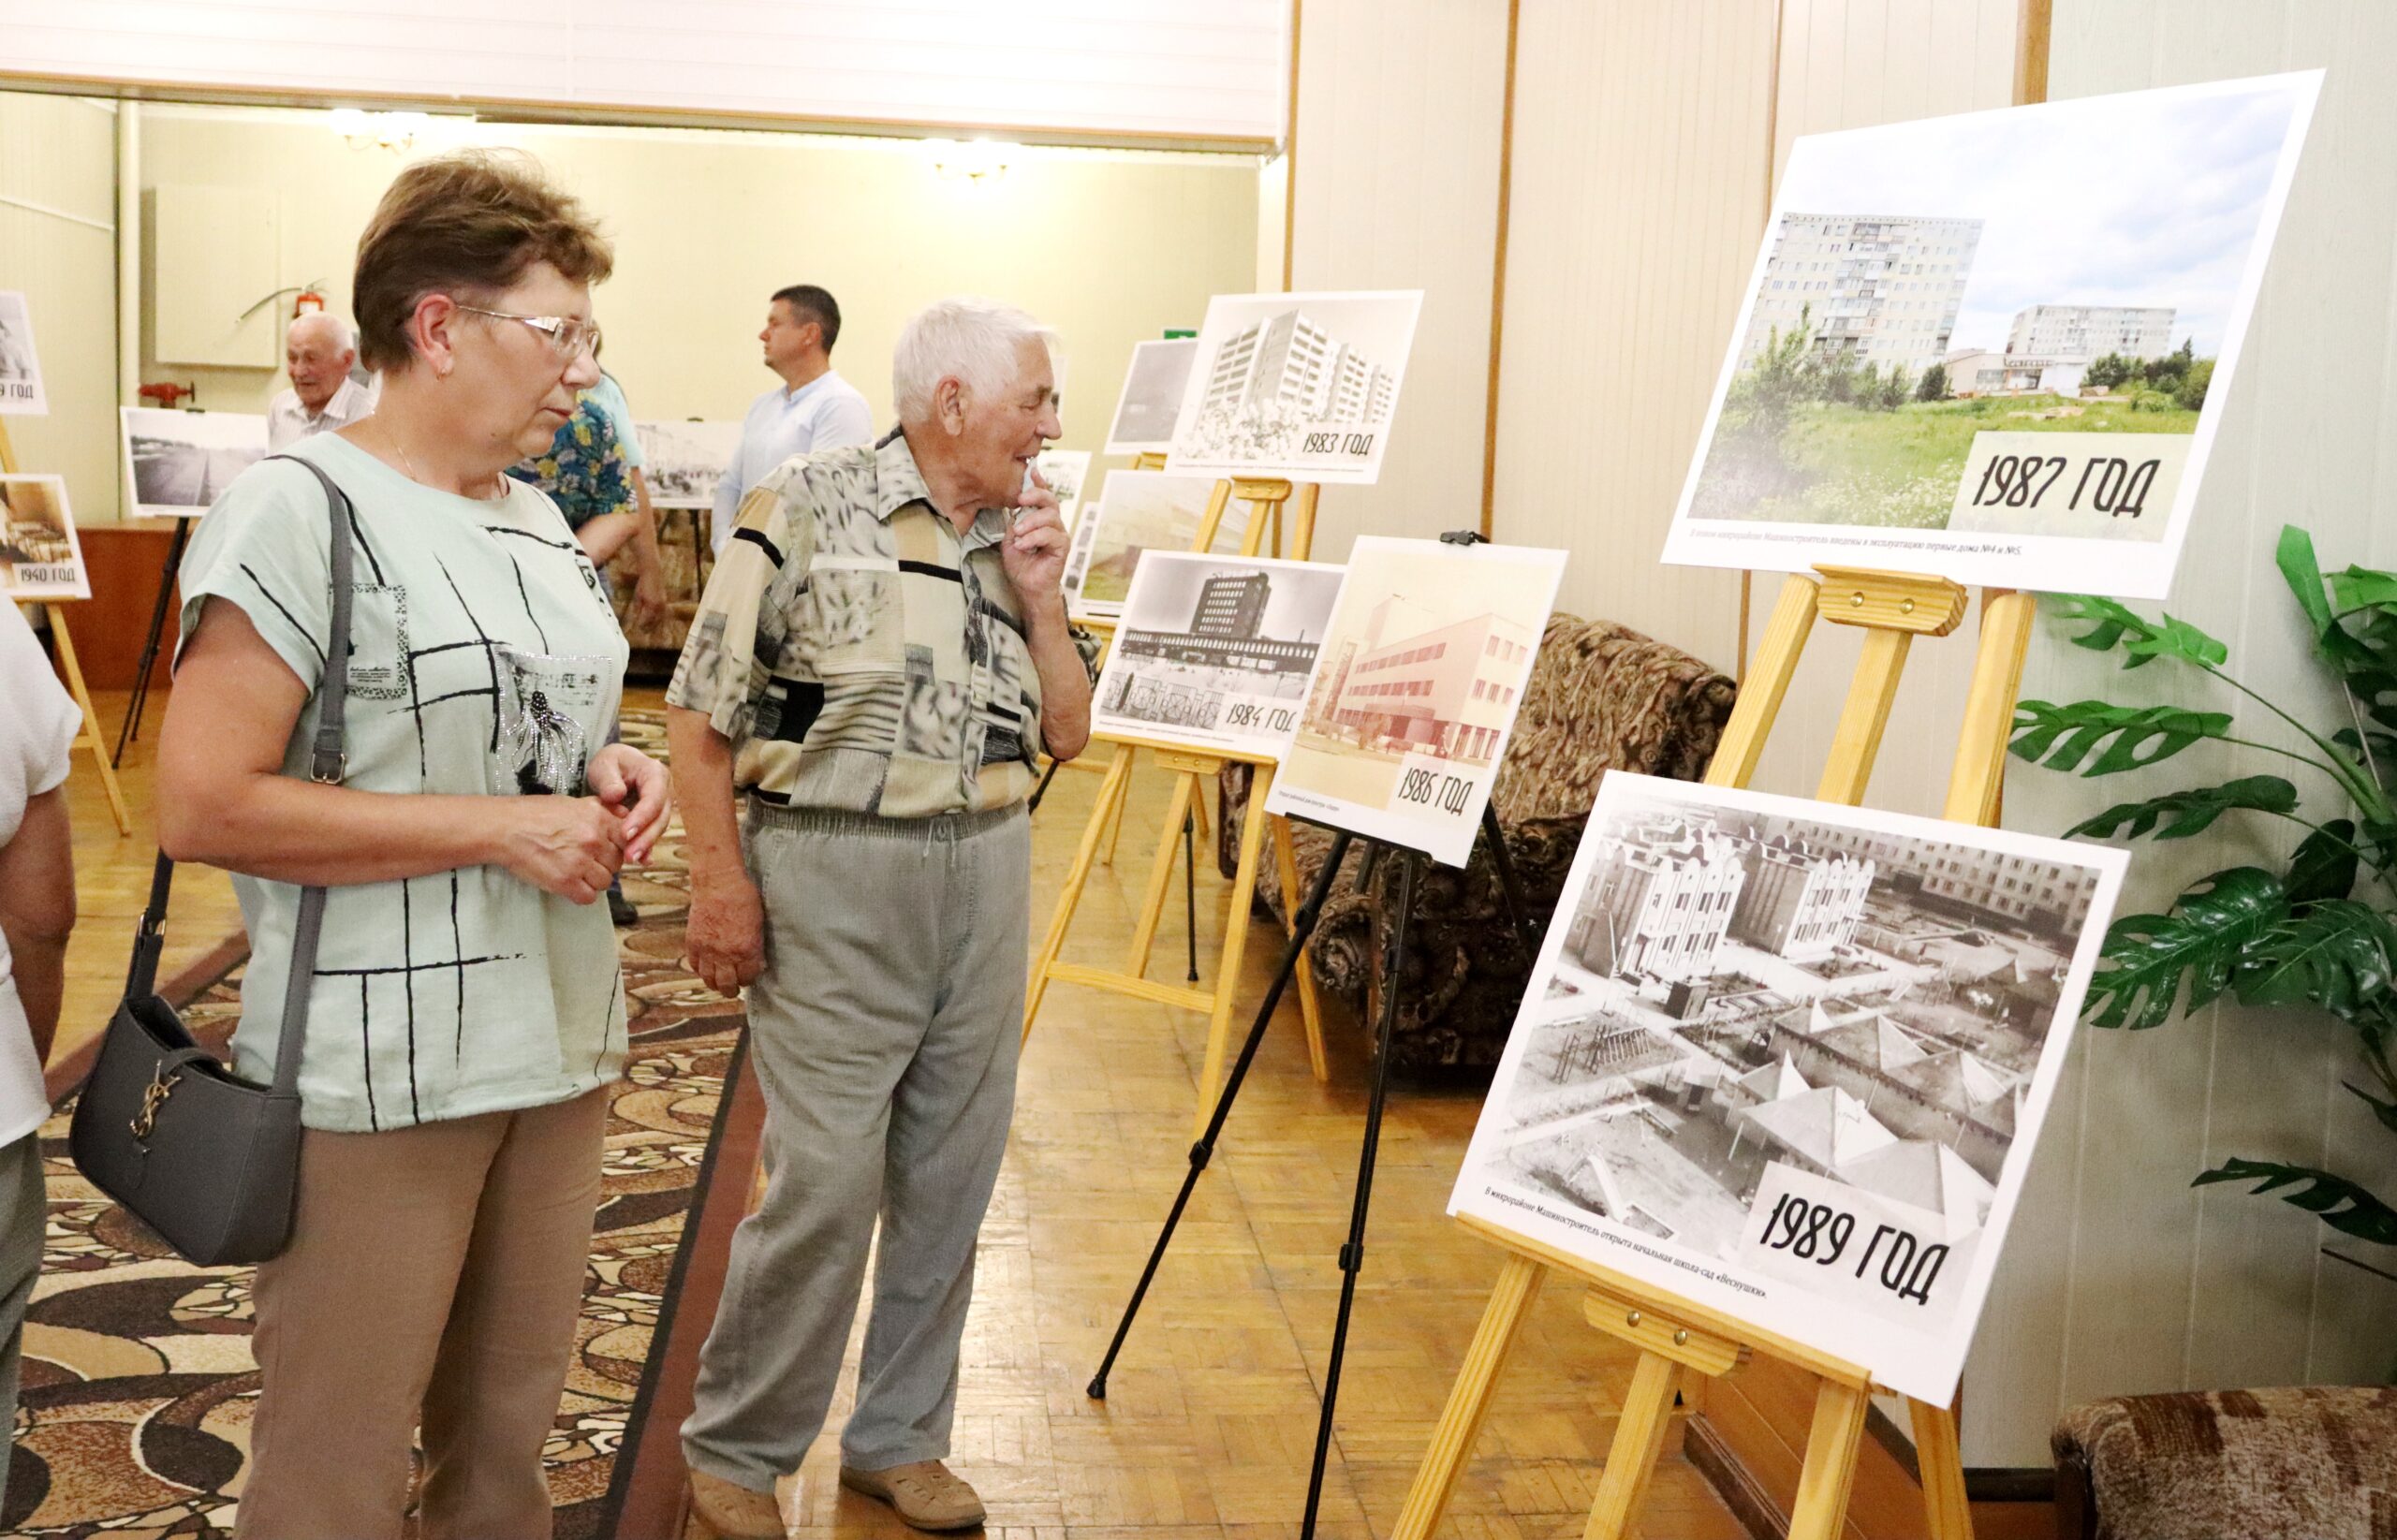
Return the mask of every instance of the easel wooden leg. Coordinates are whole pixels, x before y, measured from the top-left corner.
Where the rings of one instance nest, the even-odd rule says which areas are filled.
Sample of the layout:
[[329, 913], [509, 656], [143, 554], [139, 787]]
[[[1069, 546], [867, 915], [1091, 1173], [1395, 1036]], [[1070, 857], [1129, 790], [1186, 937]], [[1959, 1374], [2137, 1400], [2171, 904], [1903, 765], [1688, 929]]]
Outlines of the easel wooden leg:
[[1855, 805], [1861, 802], [1913, 638], [1906, 632], [1876, 629], [1866, 632], [1862, 653], [1838, 723], [1816, 795], [1822, 800]]
[[1086, 884], [1099, 842], [1110, 819], [1125, 797], [1131, 765], [1129, 750], [1120, 746], [1100, 787], [1097, 801], [1087, 823], [1039, 954], [1033, 964], [1028, 981], [1022, 1035], [1027, 1041], [1081, 895]]
[[1131, 744], [1118, 744], [1113, 759], [1124, 766], [1127, 778], [1125, 790], [1119, 793], [1113, 811], [1112, 828], [1108, 840], [1106, 854], [1102, 864], [1112, 866], [1120, 842], [1128, 800], [1128, 774], [1138, 752]]
[[[1301, 949], [1296, 964], [1296, 980], [1304, 1031], [1314, 1078], [1319, 1082], [1328, 1081], [1328, 1065], [1320, 1021], [1319, 1005], [1306, 954]], [[1287, 817], [1272, 816], [1271, 820], [1278, 880], [1288, 919], [1285, 934], [1294, 933], [1299, 888], [1293, 833]]]
[[1152, 866], [1125, 968], [1125, 973], [1135, 977], [1143, 976], [1166, 902], [1169, 884], [1182, 847], [1184, 820], [1195, 790], [1197, 776], [1189, 771], [1179, 772]]
[[1228, 912], [1200, 1079], [1194, 1134], [1203, 1135], [1216, 1102], [1228, 1044], [1232, 1008], [1239, 988], [1241, 968], [1250, 919], [1249, 909], [1255, 887], [1266, 823], [1265, 806], [1272, 777], [1272, 769], [1259, 766], [1252, 788]]
[[1928, 1540], [1972, 1540], [1973, 1530], [1955, 1415], [1949, 1409], [1909, 1400], [1910, 1419], [1915, 1438], [1919, 1468], [1925, 1501]]
[[90, 750], [120, 837], [130, 835], [129, 815], [110, 757], [66, 622], [64, 606], [52, 603], [44, 606], [59, 663], [71, 695], [81, 712], [84, 727], [70, 748]]
[[1584, 1533], [1584, 1540], [1625, 1540], [1631, 1533], [1666, 1439], [1682, 1365], [1654, 1353], [1642, 1353], [1637, 1361]]
[[1489, 1302], [1396, 1522], [1390, 1540], [1426, 1540], [1439, 1524], [1486, 1416], [1495, 1385], [1549, 1269], [1544, 1264], [1511, 1251], [1506, 1255]]
[[1862, 1387], [1827, 1379], [1821, 1382], [1788, 1533], [1788, 1540], [1840, 1540], [1870, 1402], [1869, 1395]]

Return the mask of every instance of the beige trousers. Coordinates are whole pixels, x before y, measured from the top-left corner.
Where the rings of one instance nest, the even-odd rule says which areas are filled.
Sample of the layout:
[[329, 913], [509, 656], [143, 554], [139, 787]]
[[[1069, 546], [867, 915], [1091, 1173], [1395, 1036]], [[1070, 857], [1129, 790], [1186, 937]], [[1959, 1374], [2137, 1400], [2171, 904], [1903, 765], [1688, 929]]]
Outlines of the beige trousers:
[[254, 1346], [264, 1378], [237, 1528], [238, 1540], [398, 1540], [408, 1498], [412, 1432], [420, 1422], [424, 1453], [418, 1533], [421, 1540], [547, 1540], [552, 1514], [541, 1460], [568, 1367], [596, 1202], [608, 1094], [603, 1089], [562, 1104], [365, 1134], [305, 1131], [292, 1243], [257, 1273]]

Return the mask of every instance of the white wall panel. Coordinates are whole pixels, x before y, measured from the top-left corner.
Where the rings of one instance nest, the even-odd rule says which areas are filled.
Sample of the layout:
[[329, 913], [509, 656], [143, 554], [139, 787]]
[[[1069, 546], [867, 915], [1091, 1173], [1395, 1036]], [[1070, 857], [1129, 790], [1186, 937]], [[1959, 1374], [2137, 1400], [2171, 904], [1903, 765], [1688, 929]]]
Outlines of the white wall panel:
[[1774, 0], [1689, 6], [1671, 0], [1524, 0], [1521, 18], [1494, 522], [1498, 539], [1570, 550], [1559, 608], [1633, 627], [1685, 649], [1728, 672], [1735, 667], [1736, 575], [1656, 565], [1764, 222], [1774, 27]]
[[[2226, 1188], [2189, 1191], [2190, 1177], [2234, 1155], [2330, 1165], [2389, 1189], [2397, 1180], [2397, 1149], [2337, 1083], [2355, 1075], [2347, 1031], [2306, 1013], [2246, 1011], [2231, 1005], [2141, 1034], [2089, 1034], [2065, 1090], [2083, 1107], [2070, 1182], [2025, 1204], [2017, 1232], [2066, 1233], [2068, 1273], [2058, 1311], [1992, 1312], [1967, 1384], [1966, 1452], [1973, 1464], [2044, 1464], [2046, 1427], [2062, 1405], [2095, 1397], [2160, 1389], [2384, 1379], [2397, 1284], [2322, 1258], [2324, 1242], [2368, 1254], [2288, 1206]], [[2397, 11], [2369, 0], [2055, 0], [2050, 95], [2060, 98], [2327, 65], [2331, 70], [2211, 462], [2186, 558], [2167, 609], [2226, 640], [2235, 671], [2303, 720], [2331, 722], [2343, 708], [2321, 684], [2271, 551], [2285, 521], [2311, 528], [2325, 565], [2397, 565], [2397, 537], [2383, 509], [2397, 474], [2397, 436], [2384, 394], [2397, 373], [2397, 213], [2387, 194], [2397, 148]], [[2113, 801], [2232, 775], [2289, 770], [2258, 751], [2238, 749], [2094, 783], [2017, 767], [2008, 785], [2007, 824], [2051, 832]], [[2118, 671], [2102, 659], [2063, 645], [2063, 630], [2045, 622], [2025, 676], [2026, 697], [2162, 700], [2234, 712], [2261, 738], [2277, 736], [2262, 708], [2221, 686]], [[2190, 846], [2141, 845], [2125, 903], [2133, 910], [2159, 909], [2186, 882], [2223, 866], [2274, 858], [2287, 847], [2281, 832], [2223, 827]]]
[[792, 117], [841, 122], [967, 125], [1204, 139], [1273, 139], [1283, 131], [1286, 0], [919, 0], [899, 6], [859, 0], [694, 0], [665, 7], [644, 0], [0, 0], [0, 72], [199, 89]]
[[1301, 12], [1300, 99], [1292, 172], [1296, 180], [1293, 287], [1298, 290], [1423, 288], [1426, 297], [1381, 478], [1375, 487], [1325, 489], [1315, 555], [1343, 561], [1357, 533], [1426, 536], [1478, 525], [1505, 66], [1507, 0], [1308, 0]]

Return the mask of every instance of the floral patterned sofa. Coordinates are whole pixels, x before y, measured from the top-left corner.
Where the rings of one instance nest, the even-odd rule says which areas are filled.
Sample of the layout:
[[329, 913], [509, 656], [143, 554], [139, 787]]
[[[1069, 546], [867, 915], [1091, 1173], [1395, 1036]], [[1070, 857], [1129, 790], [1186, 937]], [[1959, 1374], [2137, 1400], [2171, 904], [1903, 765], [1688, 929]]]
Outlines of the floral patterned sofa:
[[2061, 1418], [2051, 1438], [2057, 1469], [2056, 1517], [2058, 1540], [2384, 1540], [2397, 1533], [2397, 1386], [2318, 1386], [2163, 1393], [2118, 1398], [2073, 1407]]
[[[1559, 614], [1549, 620], [1493, 796], [1512, 861], [1536, 923], [1544, 924], [1559, 896], [1602, 774], [1615, 769], [1688, 780], [1702, 774], [1730, 712], [1736, 692], [1729, 678], [1678, 649], [1611, 623]], [[1391, 1067], [1411, 1070], [1495, 1065], [1533, 962], [1514, 934], [1490, 855], [1478, 843], [1467, 869], [1426, 865], [1408, 937]], [[1356, 891], [1352, 876], [1336, 881], [1308, 953], [1321, 990], [1347, 1001], [1369, 1029], [1376, 1022], [1378, 958], [1390, 931], [1397, 863], [1383, 862], [1367, 891]], [[1251, 777], [1246, 766], [1222, 771], [1223, 817], [1217, 822], [1219, 865], [1230, 874]], [[1301, 889], [1319, 872], [1332, 836], [1319, 828], [1299, 823], [1295, 834]], [[1269, 861], [1259, 875], [1258, 897], [1280, 918], [1286, 906]], [[1346, 859], [1352, 874], [1364, 848], [1358, 841]]]

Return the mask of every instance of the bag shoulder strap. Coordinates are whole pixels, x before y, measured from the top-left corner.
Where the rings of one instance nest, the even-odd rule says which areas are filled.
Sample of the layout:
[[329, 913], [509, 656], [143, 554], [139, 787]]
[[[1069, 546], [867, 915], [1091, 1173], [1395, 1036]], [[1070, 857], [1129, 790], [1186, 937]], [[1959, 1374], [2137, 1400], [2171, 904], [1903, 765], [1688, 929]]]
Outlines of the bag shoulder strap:
[[[311, 746], [310, 779], [324, 785], [339, 785], [346, 777], [345, 735], [352, 600], [354, 508], [348, 496], [323, 469], [305, 458], [287, 454], [268, 457], [301, 463], [322, 484], [328, 497], [331, 620], [325, 665], [317, 691], [318, 721]], [[294, 932], [272, 1085], [275, 1094], [295, 1094], [327, 894], [322, 886], [303, 888]], [[172, 860], [162, 852], [157, 857], [149, 902], [140, 922], [125, 990], [128, 1002], [153, 993], [171, 887]]]

